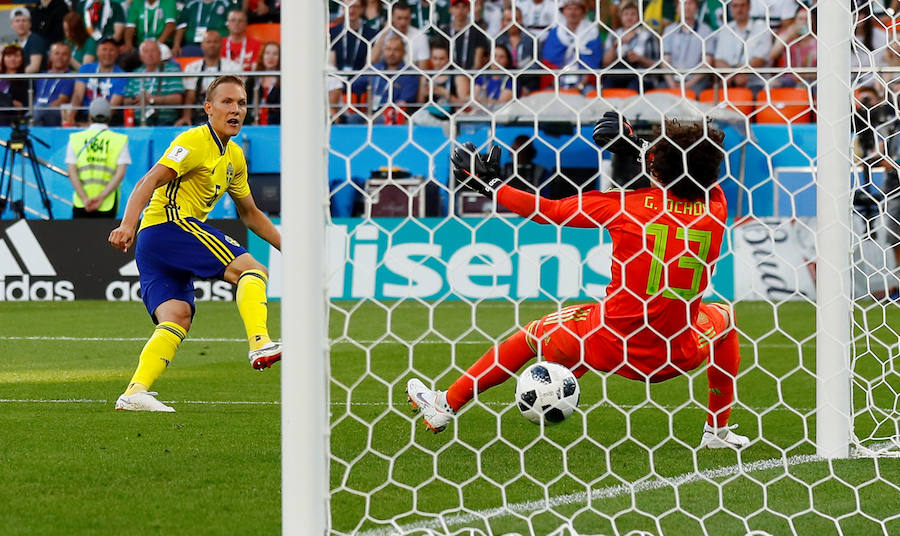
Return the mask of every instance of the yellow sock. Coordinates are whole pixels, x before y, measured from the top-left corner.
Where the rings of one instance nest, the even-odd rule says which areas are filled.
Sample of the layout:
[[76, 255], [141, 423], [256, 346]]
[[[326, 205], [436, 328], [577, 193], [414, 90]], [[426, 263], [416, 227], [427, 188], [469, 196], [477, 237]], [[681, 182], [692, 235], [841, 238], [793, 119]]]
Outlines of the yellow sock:
[[150, 387], [172, 360], [180, 344], [187, 334], [184, 328], [174, 322], [161, 322], [145, 345], [141, 353], [138, 366], [125, 393], [126, 395], [130, 395], [137, 391]]
[[236, 295], [236, 303], [246, 329], [250, 349], [255, 350], [271, 342], [267, 328], [267, 298], [266, 294], [267, 280], [265, 273], [260, 270], [247, 270], [241, 274], [238, 280]]

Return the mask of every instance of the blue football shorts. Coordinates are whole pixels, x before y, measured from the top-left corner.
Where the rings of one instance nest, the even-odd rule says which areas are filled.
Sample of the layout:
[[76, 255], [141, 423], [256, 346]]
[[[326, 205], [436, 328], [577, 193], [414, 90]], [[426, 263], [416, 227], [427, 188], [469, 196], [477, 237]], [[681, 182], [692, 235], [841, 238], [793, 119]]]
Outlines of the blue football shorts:
[[154, 313], [158, 306], [168, 300], [174, 299], [190, 303], [193, 315], [195, 291], [193, 283], [194, 278], [222, 278], [226, 268], [236, 257], [248, 252], [239, 243], [219, 230], [194, 218], [162, 223], [145, 228], [138, 233], [135, 251], [135, 257], [140, 276], [140, 283], [143, 301], [154, 322], [158, 322]]

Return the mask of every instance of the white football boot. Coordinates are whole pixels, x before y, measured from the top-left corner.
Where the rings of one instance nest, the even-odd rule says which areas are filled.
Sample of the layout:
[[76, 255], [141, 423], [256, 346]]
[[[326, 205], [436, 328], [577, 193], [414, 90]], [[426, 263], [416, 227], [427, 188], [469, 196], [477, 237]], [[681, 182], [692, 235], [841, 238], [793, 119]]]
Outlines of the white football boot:
[[739, 449], [747, 446], [750, 442], [748, 437], [734, 433], [732, 430], [739, 428], [737, 424], [730, 425], [723, 428], [716, 429], [705, 422], [704, 430], [699, 448], [720, 449], [730, 448], [733, 449]]
[[455, 416], [455, 412], [446, 401], [446, 392], [428, 389], [420, 380], [414, 378], [408, 381], [406, 391], [414, 413], [421, 412], [425, 426], [436, 434], [444, 430]]
[[249, 351], [249, 361], [253, 369], [261, 371], [269, 367], [275, 363], [281, 360], [282, 354], [282, 347], [281, 343], [271, 342], [256, 350]]
[[143, 391], [128, 395], [121, 395], [117, 400], [115, 406], [115, 410], [155, 412], [175, 412], [175, 409], [166, 405], [155, 398], [158, 393], [154, 392]]

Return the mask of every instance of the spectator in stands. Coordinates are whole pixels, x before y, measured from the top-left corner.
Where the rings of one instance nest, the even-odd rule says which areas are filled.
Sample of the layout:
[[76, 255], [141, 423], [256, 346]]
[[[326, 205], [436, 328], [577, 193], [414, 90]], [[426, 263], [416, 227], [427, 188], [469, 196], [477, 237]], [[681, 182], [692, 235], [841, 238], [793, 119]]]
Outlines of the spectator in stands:
[[[336, 71], [360, 71], [367, 67], [370, 48], [378, 33], [363, 24], [361, 18], [363, 8], [361, 0], [350, 0], [346, 5], [343, 22], [330, 28], [330, 52], [329, 61]], [[349, 79], [342, 79], [350, 84], [350, 94], [352, 102], [361, 102], [367, 90], [367, 82], [365, 77], [360, 77], [353, 81]], [[343, 93], [338, 86], [338, 94]]]
[[350, 70], [360, 70], [366, 67], [368, 58], [369, 47], [376, 37], [376, 31], [362, 24], [361, 15], [363, 10], [361, 0], [348, 0], [346, 5], [343, 23], [330, 28], [330, 38], [331, 62], [339, 71]]
[[[64, 122], [70, 123], [81, 122], [87, 119], [86, 109], [94, 98], [103, 98], [109, 101], [113, 107], [121, 106], [127, 82], [127, 78], [108, 78], [88, 77], [75, 80], [72, 98], [72, 109], [68, 118], [64, 117]], [[78, 72], [85, 75], [89, 74], [123, 72], [125, 71], [115, 63], [118, 52], [117, 43], [111, 38], [102, 38], [98, 44], [97, 49], [97, 62], [84, 64], [79, 68]]]
[[[275, 125], [280, 124], [280, 77], [276, 76], [257, 77], [255, 82], [248, 86], [248, 102], [251, 108], [250, 112], [254, 114], [256, 124], [263, 125]], [[255, 71], [280, 71], [280, 44], [273, 42], [268, 42], [263, 46]]]
[[[398, 107], [404, 113], [411, 114], [413, 110], [405, 109], [411, 104], [415, 103], [418, 94], [419, 84], [418, 76], [413, 75], [380, 74], [368, 76], [368, 80], [370, 85], [371, 105], [370, 109], [377, 123], [391, 123], [399, 120], [396, 116]], [[401, 71], [409, 68], [404, 61], [406, 54], [404, 46], [404, 40], [399, 36], [393, 36], [387, 40], [384, 46], [383, 60], [373, 65], [374, 71]]]
[[486, 34], [494, 38], [499, 34], [503, 27], [502, 23], [504, 4], [503, 0], [473, 0], [473, 17], [476, 24], [484, 30]]
[[202, 106], [205, 101], [208, 87], [213, 82], [220, 72], [233, 73], [243, 70], [242, 64], [223, 58], [221, 53], [223, 40], [220, 34], [214, 30], [207, 31], [202, 44], [203, 57], [186, 65], [184, 70], [185, 74], [210, 73], [210, 76], [199, 76], [187, 77], [183, 79], [183, 85], [186, 105], [194, 105], [201, 104], [199, 108], [186, 108], [182, 110], [181, 117], [177, 120], [176, 125], [195, 125], [204, 123], [207, 118]]
[[426, 63], [430, 55], [428, 40], [425, 32], [411, 26], [411, 9], [405, 0], [398, 0], [391, 8], [390, 26], [385, 27], [376, 40], [372, 50], [372, 62], [382, 61], [383, 50], [387, 41], [394, 36], [401, 36], [404, 41], [404, 47], [407, 51], [406, 64], [414, 63], [421, 68], [427, 67]]
[[[511, 69], [526, 69], [533, 68], [536, 54], [536, 41], [529, 32], [523, 29], [521, 9], [506, 8], [503, 12], [503, 30], [495, 41], [496, 45], [504, 47], [510, 52]], [[520, 96], [528, 95], [539, 87], [540, 77], [532, 75], [524, 75], [517, 78], [517, 91]], [[515, 21], [513, 17], [514, 11], [516, 15]]]
[[169, 44], [175, 32], [178, 13], [174, 0], [133, 0], [129, 7], [127, 18], [123, 48], [124, 53], [131, 53], [134, 49], [135, 44], [144, 42], [151, 39], [165, 44]]
[[[70, 102], [74, 88], [75, 78], [43, 78], [34, 81], [34, 125], [39, 126], [62, 126], [62, 117], [61, 106]], [[73, 72], [70, 63], [71, 52], [69, 45], [64, 42], [56, 42], [51, 47], [49, 57], [49, 67], [46, 72], [51, 73], [66, 73]]]
[[517, 3], [517, 7], [522, 10], [522, 20], [524, 25], [532, 35], [537, 36], [539, 40], [543, 41], [547, 34], [542, 31], [557, 24], [558, 12], [557, 6], [555, 0], [523, 0]]
[[714, 44], [709, 39], [713, 29], [697, 18], [699, 10], [698, 0], [679, 0], [680, 21], [669, 25], [665, 30], [663, 38], [663, 58], [667, 67], [680, 71], [676, 74], [664, 74], [665, 86], [671, 88], [681, 88], [683, 83], [685, 90], [700, 91], [710, 86], [710, 75], [702, 73], [689, 73], [694, 68], [710, 68], [713, 64], [713, 55], [708, 52], [714, 49]]
[[77, 70], [85, 63], [93, 63], [96, 59], [96, 55], [97, 43], [89, 34], [83, 20], [81, 13], [73, 11], [64, 16], [63, 27], [66, 43], [69, 47], [71, 52], [70, 57], [70, 64], [73, 69]]
[[173, 42], [172, 55], [193, 57], [203, 55], [201, 44], [204, 40], [205, 33], [210, 30], [216, 30], [220, 36], [227, 33], [226, 21], [229, 5], [228, 0], [189, 0], [179, 13]]
[[607, 74], [602, 77], [603, 88], [625, 88], [637, 91], [653, 88], [658, 82], [655, 78], [641, 76], [639, 72], [655, 66], [659, 62], [660, 52], [659, 36], [642, 25], [637, 5], [628, 1], [620, 5], [619, 13], [621, 26], [607, 37], [603, 59], [603, 66], [614, 69], [626, 69], [639, 71], [635, 74]]
[[364, 4], [363, 13], [361, 17], [363, 24], [377, 32], [382, 30], [386, 24], [387, 18], [385, 6], [382, 0], [364, 0]]
[[63, 32], [62, 25], [63, 19], [69, 11], [69, 6], [65, 0], [39, 0], [29, 8], [32, 21], [32, 27], [34, 32], [42, 37], [46, 43], [55, 43], [63, 40]]
[[484, 31], [478, 26], [470, 21], [470, 0], [451, 0], [451, 24], [449, 33], [452, 44], [451, 53], [452, 51], [451, 62], [457, 67], [466, 70], [480, 69], [487, 59], [490, 41]]
[[256, 65], [262, 44], [258, 39], [245, 35], [248, 23], [247, 14], [239, 9], [234, 9], [229, 12], [226, 23], [228, 30], [228, 35], [224, 40], [222, 52], [223, 58], [242, 64], [244, 71], [252, 71]]
[[412, 17], [411, 24], [415, 27], [427, 32], [433, 32], [435, 28], [445, 29], [449, 26], [450, 18], [450, 0], [406, 0], [412, 10]]
[[774, 30], [779, 30], [784, 29], [793, 23], [794, 16], [796, 12], [796, 8], [797, 0], [757, 0], [752, 2], [749, 15], [752, 20], [760, 20]]
[[280, 23], [280, 0], [242, 0], [241, 6], [243, 11], [248, 12], [248, 19], [251, 24], [262, 23]]
[[[474, 100], [488, 110], [494, 110], [512, 99], [514, 92], [513, 79], [510, 73], [502, 74], [487, 74], [476, 77], [475, 82], [475, 96]], [[508, 71], [510, 67], [510, 53], [503, 45], [495, 45], [494, 50], [494, 60], [487, 69]]]
[[[0, 76], [0, 126], [8, 126], [24, 116], [24, 111], [7, 109], [14, 107], [21, 108], [28, 105], [28, 81], [24, 79], [7, 79]], [[25, 57], [22, 47], [14, 43], [5, 46], [0, 57], [0, 74], [25, 72]]]
[[[800, 3], [791, 18], [792, 22], [783, 28], [774, 41], [768, 56], [769, 63], [774, 66], [788, 69], [801, 68], [815, 68], [817, 64], [817, 46], [816, 31], [817, 27], [816, 8], [811, 10]], [[779, 87], [789, 87], [802, 86], [804, 81], [808, 84], [814, 86], [817, 76], [816, 72], [802, 74], [786, 73], [770, 82], [770, 86]]]
[[[180, 79], [172, 77], [134, 77], [129, 80], [125, 92], [124, 103], [129, 106], [137, 106], [135, 113], [135, 122], [144, 125], [170, 126], [174, 124], [180, 112], [175, 109], [164, 106], [181, 105], [184, 101], [184, 87]], [[181, 72], [177, 63], [161, 61], [161, 50], [160, 43], [152, 39], [148, 39], [143, 42], [139, 48], [139, 52], [142, 64], [134, 73], [159, 73]]]
[[109, 36], [119, 43], [123, 43], [126, 21], [126, 16], [122, 3], [112, 0], [85, 0], [80, 7], [73, 8], [82, 14], [84, 23], [90, 36], [96, 41]]
[[[456, 75], [442, 74], [431, 77], [424, 76], [420, 79], [417, 103], [433, 103], [428, 106], [428, 110], [435, 116], [446, 120], [456, 107], [468, 101], [468, 91], [469, 79], [464, 75]], [[430, 59], [431, 69], [440, 71], [450, 67], [450, 44], [444, 37], [435, 37], [430, 42], [431, 55]], [[457, 88], [466, 90], [462, 95]]]
[[[529, 33], [523, 30], [523, 24], [522, 11], [517, 8], [506, 8], [503, 12], [502, 26], [503, 30], [495, 41], [496, 45], [501, 45], [507, 48], [510, 54], [511, 67], [519, 69], [525, 69], [530, 67], [534, 60], [535, 52], [535, 41]], [[515, 20], [512, 19], [514, 10], [516, 14]]]
[[[551, 27], [543, 44], [542, 55], [545, 64], [554, 69], [600, 69], [603, 57], [603, 46], [597, 25], [585, 19], [586, 10], [583, 0], [560, 0], [559, 4], [562, 17], [557, 25]], [[570, 75], [562, 74], [559, 79], [560, 87], [569, 88], [576, 88], [583, 92], [589, 91], [596, 87], [595, 77], [586, 75]]]
[[48, 48], [46, 41], [39, 35], [31, 31], [32, 24], [31, 17], [29, 10], [24, 7], [16, 7], [10, 11], [11, 26], [16, 35], [15, 43], [19, 45], [23, 50], [25, 61], [25, 66], [24, 68], [26, 73], [37, 73], [42, 69]]
[[768, 55], [772, 45], [772, 32], [763, 21], [754, 21], [749, 18], [750, 0], [730, 0], [731, 21], [713, 34], [715, 41], [714, 66], [718, 68], [749, 68], [749, 71], [720, 75], [729, 86], [746, 87], [757, 90], [764, 86], [766, 80], [763, 76], [752, 71], [753, 68], [766, 67], [768, 60]]

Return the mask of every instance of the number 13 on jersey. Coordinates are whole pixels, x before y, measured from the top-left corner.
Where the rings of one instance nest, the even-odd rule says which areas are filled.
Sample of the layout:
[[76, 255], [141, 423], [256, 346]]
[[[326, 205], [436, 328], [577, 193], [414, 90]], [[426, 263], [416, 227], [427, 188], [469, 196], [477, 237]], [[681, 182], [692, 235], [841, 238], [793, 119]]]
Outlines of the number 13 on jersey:
[[[707, 230], [687, 229], [683, 227], [677, 227], [675, 234], [676, 240], [674, 244], [669, 244], [668, 239], [672, 225], [653, 223], [646, 226], [647, 235], [654, 237], [654, 243], [646, 293], [651, 296], [657, 295], [663, 286], [664, 272], [668, 272], [665, 277], [665, 281], [673, 281], [678, 279], [676, 270], [692, 270], [691, 279], [691, 286], [687, 288], [674, 287], [669, 284], [662, 288], [662, 295], [667, 298], [691, 300], [700, 292], [700, 285], [703, 272], [709, 265], [708, 256], [712, 240], [712, 232]], [[663, 263], [667, 256], [667, 247], [677, 247], [683, 254], [674, 258], [669, 263]], [[700, 244], [696, 255], [687, 247], [691, 242]], [[685, 232], [688, 236], [685, 243]]]

